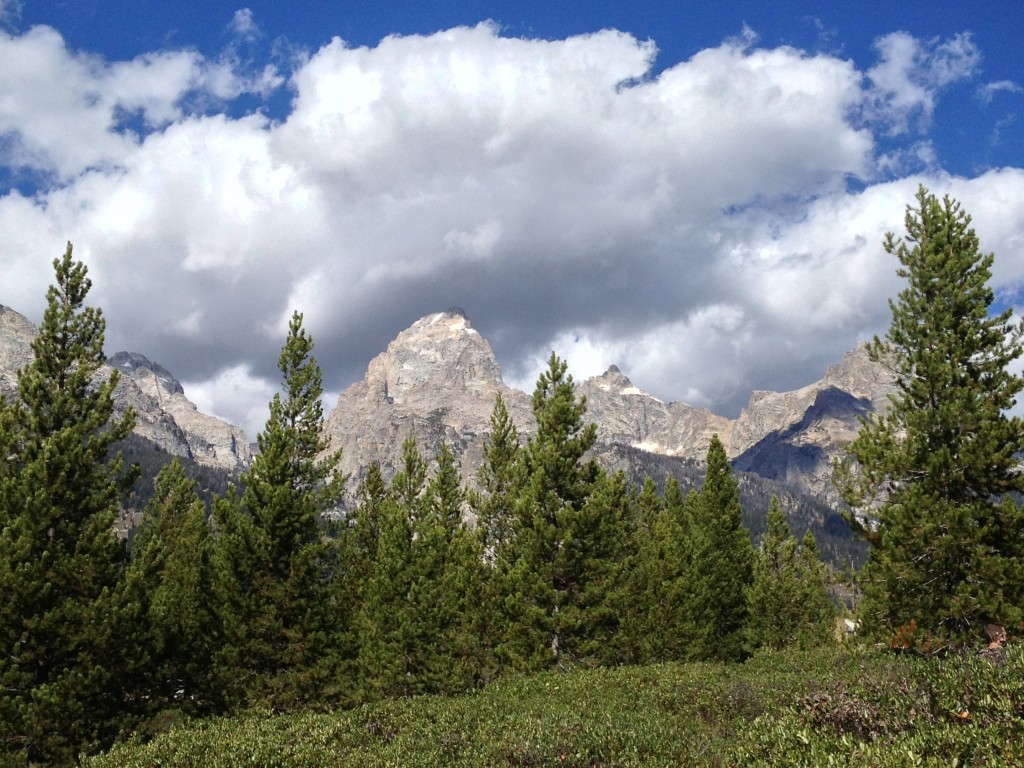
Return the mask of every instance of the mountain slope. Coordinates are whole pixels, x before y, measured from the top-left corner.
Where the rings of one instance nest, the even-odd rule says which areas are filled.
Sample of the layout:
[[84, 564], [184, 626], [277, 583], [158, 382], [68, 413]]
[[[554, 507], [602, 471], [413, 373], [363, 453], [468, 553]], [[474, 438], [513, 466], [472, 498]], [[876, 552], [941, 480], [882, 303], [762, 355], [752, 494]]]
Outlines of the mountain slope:
[[[194, 461], [200, 465], [235, 472], [247, 466], [251, 458], [248, 440], [242, 430], [212, 416], [200, 413], [185, 396], [180, 384], [169, 372], [139, 354], [123, 352], [112, 357], [109, 364], [123, 372], [115, 392], [115, 410], [121, 415], [130, 406], [136, 411], [135, 434], [151, 443], [162, 452]], [[11, 308], [0, 305], [0, 396], [12, 398], [17, 390], [17, 371], [32, 360], [31, 344], [38, 330], [31, 322]], [[107, 377], [111, 369], [106, 367], [98, 375]]]

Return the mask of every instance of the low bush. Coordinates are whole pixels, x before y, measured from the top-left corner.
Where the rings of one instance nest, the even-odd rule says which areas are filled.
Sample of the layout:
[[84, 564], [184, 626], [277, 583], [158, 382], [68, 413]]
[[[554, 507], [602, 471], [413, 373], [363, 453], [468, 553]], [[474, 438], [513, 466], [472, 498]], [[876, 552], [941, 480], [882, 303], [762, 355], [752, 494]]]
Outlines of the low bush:
[[107, 754], [84, 761], [90, 768], [233, 768], [240, 766], [303, 768], [317, 766], [588, 766], [791, 766], [1024, 765], [1024, 651], [1014, 647], [994, 661], [971, 655], [927, 658], [845, 648], [759, 654], [743, 664], [678, 664], [586, 670], [503, 679], [472, 695], [394, 700], [337, 713], [277, 715], [264, 712], [176, 725], [149, 744], [123, 743]]

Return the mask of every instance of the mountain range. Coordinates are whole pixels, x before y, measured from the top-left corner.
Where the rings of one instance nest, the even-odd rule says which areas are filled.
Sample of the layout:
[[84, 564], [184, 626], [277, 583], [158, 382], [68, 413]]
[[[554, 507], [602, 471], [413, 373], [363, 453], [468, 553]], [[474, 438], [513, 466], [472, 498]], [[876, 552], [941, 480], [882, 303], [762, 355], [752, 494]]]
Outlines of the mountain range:
[[[611, 447], [627, 447], [641, 453], [703, 461], [712, 436], [717, 433], [736, 469], [781, 482], [793, 490], [837, 503], [830, 481], [832, 459], [840, 454], [843, 444], [856, 436], [862, 416], [886, 406], [888, 395], [896, 390], [892, 373], [870, 359], [863, 343], [826, 371], [821, 380], [791, 392], [754, 392], [740, 415], [733, 420], [680, 402], [667, 403], [639, 389], [614, 364], [603, 374], [577, 383], [577, 391], [587, 399], [586, 419], [598, 426], [598, 453], [608, 453]], [[419, 319], [369, 363], [365, 377], [344, 391], [324, 425], [334, 448], [343, 450], [342, 469], [357, 481], [371, 461], [378, 461], [387, 476], [396, 470], [403, 440], [413, 436], [425, 455], [434, 455], [444, 440], [452, 447], [464, 478], [474, 476], [480, 463], [496, 396], [500, 393], [521, 435], [530, 435], [534, 429], [530, 395], [504, 385], [499, 365], [490, 346], [459, 309], [455, 308]]]
[[[700, 468], [712, 436], [718, 434], [747, 491], [756, 486], [760, 495], [787, 494], [791, 510], [808, 498], [813, 508], [802, 526], [820, 530], [834, 526], [838, 499], [830, 483], [832, 461], [858, 432], [861, 417], [885, 407], [895, 387], [893, 374], [869, 358], [865, 344], [859, 346], [826, 371], [820, 380], [790, 392], [756, 391], [735, 420], [679, 402], [666, 403], [637, 387], [613, 364], [601, 375], [577, 383], [577, 392], [587, 399], [586, 419], [598, 426], [597, 460], [610, 469], [625, 469], [631, 478], [681, 476], [691, 485], [699, 481]], [[404, 440], [411, 436], [429, 459], [447, 442], [452, 449], [463, 477], [472, 481], [481, 462], [496, 396], [501, 395], [522, 437], [534, 432], [530, 395], [505, 385], [494, 351], [461, 310], [454, 308], [421, 318], [399, 334], [367, 367], [366, 376], [343, 391], [324, 423], [332, 450], [341, 449], [349, 501], [371, 461], [379, 463], [386, 478], [396, 472]], [[131, 405], [137, 413], [136, 437], [163, 453], [235, 476], [252, 460], [250, 441], [241, 429], [197, 410], [173, 374], [138, 352], [117, 352], [107, 363], [122, 372], [116, 395], [119, 412]], [[15, 311], [0, 304], [0, 395], [11, 397], [16, 388], [16, 370], [31, 360], [31, 343], [37, 328]]]

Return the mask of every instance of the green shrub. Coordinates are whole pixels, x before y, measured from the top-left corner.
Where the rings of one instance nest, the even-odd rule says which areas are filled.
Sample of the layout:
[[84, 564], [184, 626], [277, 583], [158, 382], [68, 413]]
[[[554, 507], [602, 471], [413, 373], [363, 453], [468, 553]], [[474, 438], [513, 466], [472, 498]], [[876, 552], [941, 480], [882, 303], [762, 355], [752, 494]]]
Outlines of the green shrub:
[[574, 766], [841, 766], [1024, 765], [1024, 650], [1012, 647], [999, 664], [973, 655], [928, 658], [850, 648], [760, 653], [743, 664], [671, 664], [507, 677], [470, 696], [402, 698], [331, 714], [307, 713], [275, 716], [267, 712], [176, 725], [149, 744], [124, 743], [107, 754], [84, 761], [91, 768], [231, 768], [246, 766], [309, 768], [316, 766]]

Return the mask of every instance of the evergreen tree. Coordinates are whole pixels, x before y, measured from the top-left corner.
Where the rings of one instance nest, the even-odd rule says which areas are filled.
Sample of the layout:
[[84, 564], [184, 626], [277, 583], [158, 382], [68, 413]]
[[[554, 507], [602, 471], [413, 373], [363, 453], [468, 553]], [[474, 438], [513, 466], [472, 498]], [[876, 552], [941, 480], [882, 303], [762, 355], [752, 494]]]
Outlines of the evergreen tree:
[[628, 614], [633, 607], [629, 585], [629, 576], [636, 563], [636, 539], [633, 500], [629, 485], [622, 472], [611, 475], [601, 471], [581, 508], [566, 508], [562, 546], [556, 559], [564, 586], [563, 607], [558, 616], [561, 629], [560, 654], [576, 663], [609, 666], [635, 661], [636, 655], [629, 633]]
[[749, 619], [747, 627], [747, 640], [749, 649], [764, 648], [778, 650], [789, 646], [810, 647], [823, 644], [831, 638], [836, 611], [829, 600], [827, 581], [824, 566], [819, 560], [813, 534], [808, 530], [801, 545], [792, 534], [777, 501], [773, 496], [767, 515], [767, 529], [755, 554], [752, 582], [747, 592]]
[[801, 568], [804, 578], [801, 590], [806, 608], [804, 629], [797, 642], [804, 648], [833, 640], [838, 614], [837, 606], [829, 596], [829, 585], [831, 581], [830, 569], [822, 562], [814, 533], [808, 528], [801, 540], [800, 545]]
[[980, 253], [978, 239], [959, 203], [947, 197], [940, 201], [922, 187], [905, 217], [906, 239], [887, 235], [884, 249], [898, 259], [906, 286], [891, 303], [892, 322], [884, 340], [876, 337], [870, 348], [872, 358], [892, 367], [899, 385], [886, 413], [872, 415], [848, 450], [852, 464], [840, 468], [838, 479], [844, 498], [854, 511], [850, 519], [872, 544], [861, 581], [864, 594], [860, 615], [865, 628], [890, 636], [913, 621], [926, 644], [958, 642], [977, 635], [988, 622], [1014, 626], [1024, 617], [1024, 515], [1007, 494], [1024, 490], [1019, 456], [1024, 446], [1024, 420], [1009, 413], [1024, 383], [1008, 366], [1022, 354], [1022, 327], [1011, 322], [1012, 310], [990, 315], [994, 294], [988, 285], [994, 256]]
[[383, 531], [394, 504], [387, 484], [383, 478], [379, 463], [372, 462], [356, 491], [357, 505], [345, 523], [340, 526], [336, 541], [339, 562], [345, 564], [333, 584], [337, 603], [346, 605], [347, 626], [338, 628], [339, 634], [335, 639], [340, 657], [346, 661], [336, 672], [349, 682], [347, 696], [361, 697], [359, 649], [361, 638], [360, 622], [368, 592], [369, 585], [377, 567]]
[[420, 516], [422, 512], [428, 469], [427, 463], [420, 452], [414, 437], [409, 437], [403, 442], [402, 469], [392, 478], [391, 493], [396, 502], [403, 507], [408, 518], [414, 519]]
[[469, 493], [468, 501], [476, 519], [476, 532], [481, 554], [486, 565], [482, 572], [483, 581], [480, 594], [479, 624], [480, 642], [483, 649], [481, 676], [485, 680], [495, 677], [504, 662], [500, 653], [510, 621], [506, 604], [511, 567], [515, 559], [514, 533], [517, 507], [520, 501], [524, 480], [521, 446], [518, 431], [500, 394], [496, 398], [490, 421], [490, 431], [483, 450], [483, 461], [477, 475], [477, 488]]
[[511, 623], [501, 653], [512, 666], [527, 669], [537, 669], [572, 659], [564, 657], [562, 645], [567, 627], [565, 611], [569, 604], [575, 584], [566, 547], [573, 517], [583, 509], [600, 473], [595, 462], [583, 457], [596, 441], [596, 426], [582, 423], [586, 407], [585, 397], [577, 399], [572, 378], [567, 372], [567, 364], [552, 353], [548, 369], [540, 375], [533, 396], [533, 410], [538, 430], [527, 442], [522, 455], [525, 480], [517, 506], [504, 604]]
[[[173, 706], [188, 714], [197, 715], [214, 711], [220, 707], [219, 685], [213, 680], [210, 662], [214, 652], [215, 633], [209, 570], [210, 534], [204, 505], [197, 493], [195, 484], [176, 458], [162, 470], [156, 480], [156, 492], [146, 508], [142, 525], [135, 539], [131, 561], [121, 598], [131, 618], [128, 624], [140, 632], [131, 661], [139, 677], [138, 698], [151, 714], [163, 707]], [[121, 642], [128, 643], [129, 632], [121, 632]]]
[[743, 635], [747, 617], [746, 591], [752, 579], [753, 549], [749, 533], [742, 522], [738, 483], [733, 475], [720, 439], [715, 434], [709, 446], [705, 479], [700, 491], [688, 499], [688, 525], [685, 530], [685, 547], [687, 560], [685, 606], [688, 629], [691, 633], [687, 655], [693, 659], [739, 660], [743, 655]]
[[482, 620], [480, 598], [483, 582], [483, 552], [473, 532], [464, 522], [465, 493], [450, 448], [443, 442], [437, 457], [437, 471], [427, 484], [425, 515], [415, 526], [414, 556], [422, 575], [413, 588], [411, 598], [420, 615], [420, 623], [426, 632], [422, 676], [429, 692], [458, 692], [471, 688], [481, 676], [483, 664], [483, 649], [481, 641]]
[[377, 555], [367, 580], [362, 589], [357, 619], [359, 695], [363, 700], [373, 700], [389, 696], [413, 695], [416, 691], [413, 679], [412, 655], [416, 644], [416, 617], [409, 600], [414, 574], [412, 525], [408, 507], [398, 503], [390, 503], [383, 506], [376, 549]]
[[497, 560], [512, 531], [516, 505], [523, 482], [519, 435], [500, 393], [496, 398], [490, 422], [491, 429], [483, 450], [483, 461], [478, 473], [478, 490], [470, 494], [469, 501], [476, 516], [478, 536], [486, 556], [491, 563]]
[[99, 309], [83, 306], [91, 285], [84, 263], [73, 261], [70, 242], [63, 257], [54, 261], [56, 282], [48, 291], [44, 319], [32, 346], [35, 359], [18, 372], [18, 392], [14, 402], [0, 402], [0, 603], [0, 759], [12, 752], [33, 763], [73, 758], [78, 752], [108, 742], [122, 725], [123, 698], [117, 673], [122, 667], [113, 633], [113, 594], [125, 566], [125, 551], [112, 529], [122, 495], [134, 480], [132, 472], [124, 472], [120, 455], [108, 461], [113, 446], [132, 432], [134, 413], [115, 418], [113, 396], [118, 374], [101, 377], [105, 323]]
[[461, 519], [464, 495], [450, 448], [442, 443], [435, 475], [426, 481], [427, 466], [411, 437], [404, 442], [402, 468], [391, 483], [392, 503], [386, 506], [378, 544], [378, 556], [366, 588], [360, 612], [360, 665], [365, 698], [459, 692], [472, 686], [480, 674], [479, 597], [481, 586], [482, 553], [474, 536]]
[[379, 463], [372, 462], [356, 490], [357, 505], [348, 526], [343, 530], [340, 544], [344, 549], [348, 565], [344, 579], [346, 591], [354, 608], [360, 604], [362, 592], [371, 574], [378, 557], [378, 551], [382, 528], [388, 505], [392, 503], [388, 488], [383, 478]]
[[670, 476], [663, 497], [655, 501], [651, 498], [653, 482], [645, 484], [641, 497], [649, 522], [638, 527], [638, 563], [633, 575], [633, 591], [635, 595], [634, 643], [638, 659], [646, 663], [682, 660], [686, 658], [691, 634], [686, 596], [689, 587], [687, 580], [689, 559], [686, 547], [686, 532], [688, 528], [686, 503], [676, 479]]
[[[421, 636], [417, 607], [409, 599], [419, 573], [414, 550], [414, 521], [421, 518], [426, 486], [427, 466], [412, 436], [403, 441], [402, 467], [392, 479], [386, 500], [377, 501], [376, 508], [380, 513], [375, 556], [364, 585], [357, 618], [360, 695], [364, 700], [373, 700], [389, 696], [408, 696], [423, 692], [419, 687], [417, 657]], [[366, 490], [377, 489], [375, 480]]]
[[260, 451], [241, 480], [245, 489], [241, 497], [229, 496], [215, 505], [215, 567], [226, 643], [221, 650], [222, 671], [239, 681], [254, 671], [257, 696], [267, 696], [279, 706], [292, 706], [306, 699], [323, 697], [336, 678], [335, 671], [341, 660], [331, 642], [340, 637], [346, 616], [332, 585], [339, 567], [334, 546], [325, 540], [321, 516], [339, 505], [344, 479], [336, 471], [340, 453], [325, 454], [329, 444], [323, 433], [322, 373], [312, 353], [313, 342], [302, 327], [302, 314], [295, 312], [289, 324], [289, 334], [279, 360], [286, 396], [275, 395], [270, 405], [270, 417], [258, 440]]

